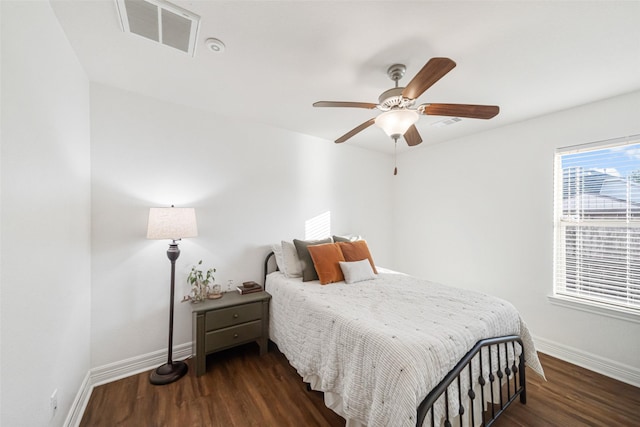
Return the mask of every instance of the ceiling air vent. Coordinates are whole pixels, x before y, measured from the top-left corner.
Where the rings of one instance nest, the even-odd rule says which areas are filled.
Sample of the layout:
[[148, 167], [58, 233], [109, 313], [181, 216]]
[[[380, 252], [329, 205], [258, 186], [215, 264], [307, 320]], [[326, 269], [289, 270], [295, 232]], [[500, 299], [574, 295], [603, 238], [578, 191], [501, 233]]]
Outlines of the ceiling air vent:
[[458, 117], [453, 117], [449, 118], [443, 119], [442, 120], [432, 123], [431, 126], [438, 127], [442, 127], [454, 124], [459, 122], [463, 120], [462, 119]]
[[177, 49], [194, 56], [195, 52], [196, 39], [199, 26], [200, 16], [163, 0], [115, 0], [123, 31], [133, 33], [157, 42]]

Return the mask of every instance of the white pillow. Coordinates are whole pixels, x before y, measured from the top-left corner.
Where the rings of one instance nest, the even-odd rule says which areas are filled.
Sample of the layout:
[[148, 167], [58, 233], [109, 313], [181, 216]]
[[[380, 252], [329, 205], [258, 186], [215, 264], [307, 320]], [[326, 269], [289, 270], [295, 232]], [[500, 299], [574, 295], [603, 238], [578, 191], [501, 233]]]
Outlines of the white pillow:
[[277, 243], [272, 245], [272, 250], [275, 256], [277, 266], [280, 271], [284, 272], [284, 261], [283, 256], [282, 245]]
[[374, 272], [368, 259], [364, 259], [364, 260], [352, 262], [344, 262], [340, 261], [339, 264], [345, 278], [345, 282], [349, 284], [368, 280], [375, 279], [376, 275]]
[[281, 243], [282, 247], [283, 263], [284, 265], [283, 272], [287, 278], [293, 278], [302, 277], [302, 267], [298, 255], [296, 248], [292, 242], [282, 241]]

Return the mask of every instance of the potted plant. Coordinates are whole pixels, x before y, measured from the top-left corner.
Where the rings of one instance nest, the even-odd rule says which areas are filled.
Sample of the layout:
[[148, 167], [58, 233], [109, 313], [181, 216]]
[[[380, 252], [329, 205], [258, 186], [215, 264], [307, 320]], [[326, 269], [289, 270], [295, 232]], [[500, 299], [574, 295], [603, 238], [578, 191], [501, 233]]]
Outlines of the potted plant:
[[192, 266], [191, 270], [187, 278], [187, 282], [191, 285], [191, 291], [189, 295], [185, 296], [184, 300], [189, 300], [194, 303], [204, 301], [207, 297], [210, 288], [210, 284], [212, 285], [215, 279], [213, 275], [216, 271], [216, 268], [211, 268], [205, 271], [201, 268], [202, 260], [200, 260], [196, 265]]

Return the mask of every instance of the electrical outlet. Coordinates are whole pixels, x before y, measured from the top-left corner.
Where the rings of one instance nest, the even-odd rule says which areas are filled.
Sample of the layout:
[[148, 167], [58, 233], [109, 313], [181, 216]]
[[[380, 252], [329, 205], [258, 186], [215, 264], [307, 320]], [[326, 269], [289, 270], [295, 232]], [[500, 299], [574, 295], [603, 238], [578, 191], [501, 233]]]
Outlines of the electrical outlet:
[[56, 388], [52, 393], [50, 397], [50, 414], [52, 418], [55, 414], [58, 406], [58, 391]]

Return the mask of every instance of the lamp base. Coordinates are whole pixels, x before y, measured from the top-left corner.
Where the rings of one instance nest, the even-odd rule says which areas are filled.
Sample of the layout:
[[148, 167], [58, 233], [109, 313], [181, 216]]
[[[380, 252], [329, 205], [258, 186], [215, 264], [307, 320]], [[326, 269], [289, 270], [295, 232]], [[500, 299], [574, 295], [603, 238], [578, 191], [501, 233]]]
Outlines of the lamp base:
[[188, 371], [188, 366], [185, 362], [180, 361], [170, 364], [165, 364], [157, 368], [151, 372], [150, 376], [150, 380], [151, 384], [158, 385], [165, 385], [176, 381], [186, 374]]

